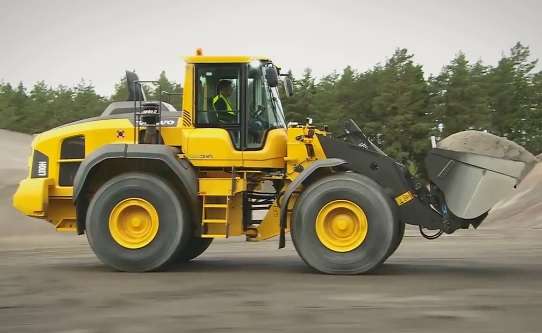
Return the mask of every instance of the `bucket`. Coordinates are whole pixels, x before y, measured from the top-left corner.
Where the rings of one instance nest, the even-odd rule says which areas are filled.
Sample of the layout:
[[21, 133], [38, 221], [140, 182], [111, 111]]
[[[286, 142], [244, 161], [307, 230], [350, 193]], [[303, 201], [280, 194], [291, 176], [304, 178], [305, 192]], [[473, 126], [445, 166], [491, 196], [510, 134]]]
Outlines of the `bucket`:
[[473, 131], [466, 131], [457, 133], [441, 141], [438, 146], [430, 151], [425, 160], [426, 168], [430, 181], [437, 186], [443, 194], [448, 210], [458, 217], [464, 219], [475, 219], [485, 214], [499, 201], [504, 197], [510, 195], [525, 176], [533, 167], [538, 160], [522, 147], [506, 139], [488, 133]]

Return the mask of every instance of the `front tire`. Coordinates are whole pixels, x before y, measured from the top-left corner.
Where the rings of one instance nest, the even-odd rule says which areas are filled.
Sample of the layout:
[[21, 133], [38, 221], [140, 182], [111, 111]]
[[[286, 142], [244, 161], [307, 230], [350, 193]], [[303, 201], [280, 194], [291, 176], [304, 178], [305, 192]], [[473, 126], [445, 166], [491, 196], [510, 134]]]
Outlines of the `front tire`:
[[398, 221], [398, 228], [395, 239], [393, 241], [392, 246], [389, 253], [386, 258], [386, 259], [393, 255], [399, 247], [402, 242], [405, 233], [406, 225], [403, 221]]
[[88, 208], [86, 220], [86, 232], [88, 241], [95, 254], [104, 264], [121, 271], [140, 272], [158, 270], [163, 268], [176, 257], [180, 249], [185, 247], [190, 237], [190, 223], [188, 207], [185, 202], [171, 186], [161, 178], [151, 174], [141, 173], [127, 173], [116, 176], [103, 184], [93, 197]]
[[321, 272], [331, 274], [357, 274], [369, 272], [379, 266], [387, 257], [391, 250], [398, 231], [398, 224], [393, 203], [380, 186], [372, 180], [362, 175], [346, 172], [329, 176], [319, 180], [307, 187], [303, 192], [296, 203], [291, 230], [294, 245], [301, 258], [311, 267]]

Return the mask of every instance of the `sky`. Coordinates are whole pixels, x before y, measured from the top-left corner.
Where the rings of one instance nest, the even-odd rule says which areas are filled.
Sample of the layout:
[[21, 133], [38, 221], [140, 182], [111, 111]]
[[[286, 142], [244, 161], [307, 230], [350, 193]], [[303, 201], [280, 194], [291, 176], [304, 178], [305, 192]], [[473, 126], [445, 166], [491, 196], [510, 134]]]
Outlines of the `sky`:
[[194, 53], [200, 47], [206, 55], [262, 55], [270, 57], [274, 62], [298, 75], [309, 66], [317, 77], [341, 70], [348, 65], [363, 72], [378, 63], [384, 63], [398, 47], [407, 48], [427, 74], [437, 73], [461, 50], [473, 61], [480, 59], [492, 65], [518, 41], [530, 46], [533, 59], [542, 57], [542, 22], [539, 18], [542, 8], [542, 1], [536, 0], [455, 0], [441, 1], [435, 0], [315, 1], [276, 0], [272, 1], [246, 0], [201, 1], [167, 0], [140, 1], [64, 0], [0, 0], [0, 81], [15, 83], [22, 81], [27, 87], [40, 79], [51, 85], [76, 85], [82, 78], [91, 82], [101, 95], [110, 95], [126, 69], [135, 69], [141, 79], [156, 79], [161, 70], [165, 70], [170, 80], [181, 81], [184, 73], [183, 57]]

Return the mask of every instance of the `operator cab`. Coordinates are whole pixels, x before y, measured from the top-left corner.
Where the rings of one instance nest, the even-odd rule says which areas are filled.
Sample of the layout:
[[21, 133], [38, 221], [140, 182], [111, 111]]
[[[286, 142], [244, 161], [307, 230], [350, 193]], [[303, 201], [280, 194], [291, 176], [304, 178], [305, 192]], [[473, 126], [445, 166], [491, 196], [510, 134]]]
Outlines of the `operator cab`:
[[254, 60], [249, 63], [199, 63], [195, 65], [195, 97], [197, 102], [195, 109], [195, 127], [200, 128], [223, 128], [229, 133], [232, 143], [236, 150], [258, 150], [263, 148], [269, 131], [275, 129], [285, 129], [286, 125], [278, 91], [279, 74], [277, 69], [271, 62], [263, 60]]

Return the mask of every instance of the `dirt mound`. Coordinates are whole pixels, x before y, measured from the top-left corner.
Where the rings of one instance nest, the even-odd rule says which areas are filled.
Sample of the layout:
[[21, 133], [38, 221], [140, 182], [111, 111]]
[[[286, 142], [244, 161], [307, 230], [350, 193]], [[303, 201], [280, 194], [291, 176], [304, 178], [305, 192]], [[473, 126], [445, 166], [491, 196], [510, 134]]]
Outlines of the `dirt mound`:
[[482, 225], [485, 228], [496, 228], [509, 227], [514, 228], [523, 227], [542, 228], [542, 162], [536, 164], [529, 174], [525, 177], [511, 196], [504, 198], [494, 206], [486, 220]]
[[455, 151], [468, 152], [489, 156], [528, 163], [534, 163], [538, 162], [538, 159], [524, 148], [516, 143], [505, 138], [488, 133], [470, 130], [453, 134], [440, 141], [437, 146], [439, 148]]
[[0, 129], [0, 148], [2, 152], [2, 163], [0, 163], [0, 169], [26, 169], [27, 161], [30, 153], [31, 147], [32, 136], [25, 134]]

